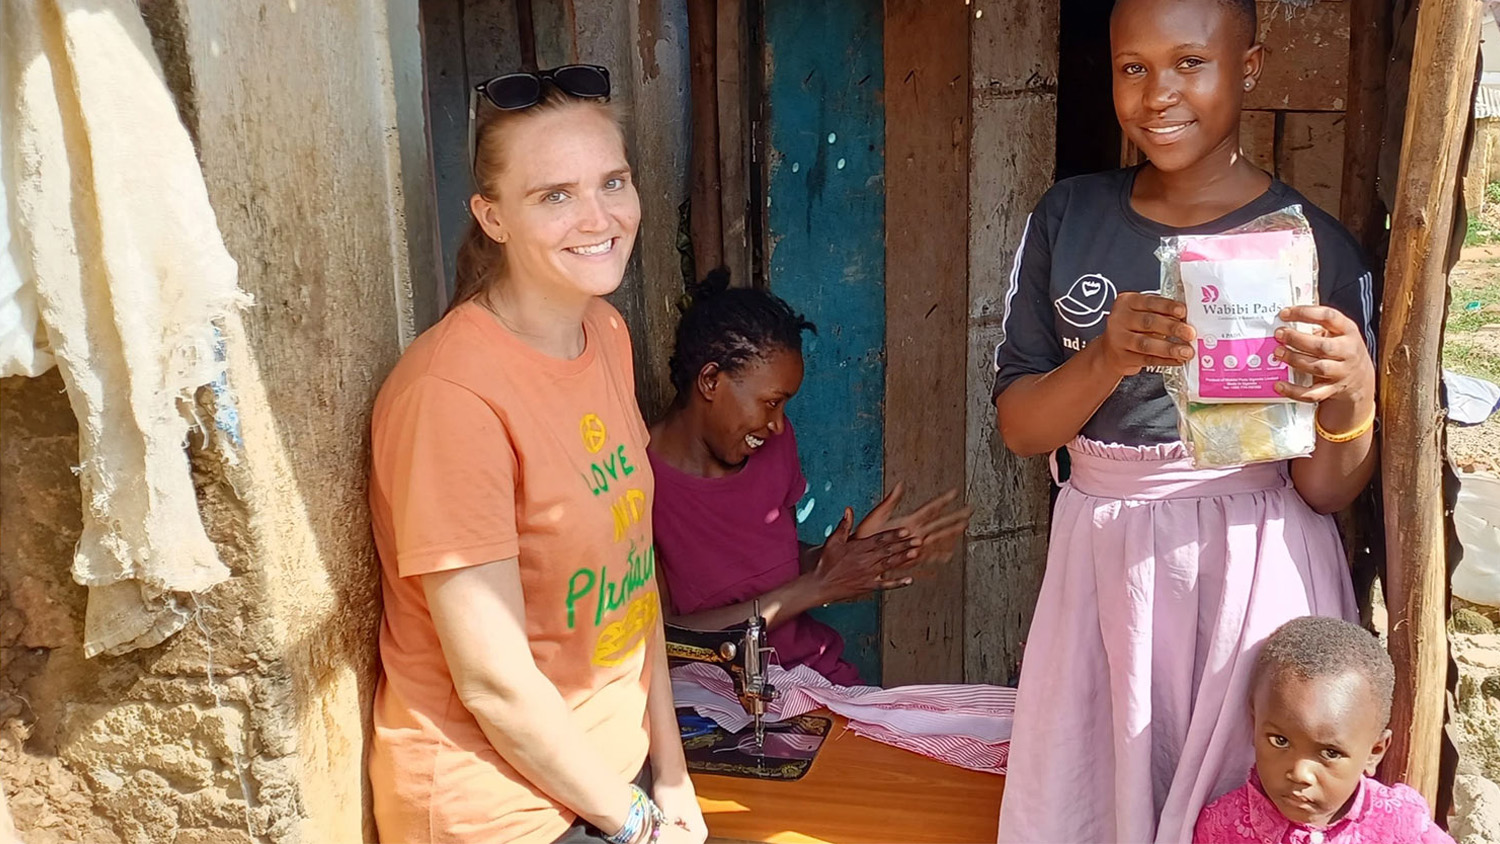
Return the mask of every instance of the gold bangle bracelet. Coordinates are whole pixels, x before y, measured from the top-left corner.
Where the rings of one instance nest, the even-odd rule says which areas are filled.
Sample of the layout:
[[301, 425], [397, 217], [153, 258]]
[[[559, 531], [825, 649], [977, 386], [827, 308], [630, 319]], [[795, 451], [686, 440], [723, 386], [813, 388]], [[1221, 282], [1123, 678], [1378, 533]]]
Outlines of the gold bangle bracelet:
[[1314, 418], [1316, 433], [1322, 439], [1328, 442], [1338, 444], [1352, 441], [1366, 434], [1373, 428], [1376, 418], [1376, 412], [1372, 409], [1370, 415], [1360, 424], [1350, 431], [1342, 433], [1332, 433], [1323, 427], [1316, 414]]

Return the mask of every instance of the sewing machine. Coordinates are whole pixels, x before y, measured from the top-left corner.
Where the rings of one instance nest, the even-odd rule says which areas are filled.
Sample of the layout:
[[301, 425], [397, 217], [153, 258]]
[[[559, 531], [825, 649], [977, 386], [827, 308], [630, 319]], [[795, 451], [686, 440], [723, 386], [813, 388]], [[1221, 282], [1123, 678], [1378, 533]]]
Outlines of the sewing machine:
[[[666, 624], [666, 647], [670, 665], [699, 662], [717, 666], [731, 677], [736, 697], [755, 722], [740, 735], [732, 734], [686, 709], [678, 711], [689, 770], [713, 841], [778, 842], [944, 842], [992, 840], [1005, 778], [955, 767], [859, 736], [828, 711], [765, 724], [765, 710], [780, 694], [766, 678], [772, 650], [767, 644], [765, 623], [756, 606], [746, 621], [725, 630], [702, 631]], [[812, 769], [813, 754], [819, 754], [817, 770]]]
[[700, 717], [679, 713], [690, 770], [774, 779], [797, 779], [806, 773], [831, 724], [826, 718], [803, 717], [775, 723], [771, 729], [773, 740], [768, 748], [765, 715], [768, 705], [775, 700], [779, 692], [767, 681], [767, 669], [774, 650], [767, 644], [765, 619], [758, 612], [758, 602], [746, 621], [723, 630], [710, 631], [690, 629], [670, 624], [665, 625], [667, 657], [671, 666], [695, 662], [717, 666], [730, 676], [736, 697], [753, 722], [748, 735], [731, 733]]
[[736, 695], [747, 714], [752, 715], [754, 735], [757, 747], [764, 746], [764, 715], [767, 705], [775, 699], [776, 690], [766, 679], [766, 658], [773, 650], [767, 645], [764, 619], [759, 615], [757, 602], [748, 621], [724, 630], [702, 631], [666, 624], [666, 650], [670, 666], [696, 661], [720, 667], [730, 675]]

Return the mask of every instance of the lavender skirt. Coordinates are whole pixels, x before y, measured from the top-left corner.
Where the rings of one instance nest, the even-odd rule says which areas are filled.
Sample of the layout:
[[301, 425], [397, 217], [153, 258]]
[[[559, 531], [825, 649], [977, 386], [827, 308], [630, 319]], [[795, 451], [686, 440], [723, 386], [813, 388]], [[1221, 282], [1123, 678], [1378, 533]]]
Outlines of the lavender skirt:
[[1259, 645], [1282, 622], [1308, 614], [1357, 618], [1350, 579], [1334, 521], [1311, 510], [1292, 487], [1285, 462], [1228, 469], [1194, 470], [1181, 444], [1142, 447], [1109, 445], [1079, 438], [1069, 445], [1072, 473], [1055, 506], [1046, 572], [1024, 655], [999, 831], [999, 842], [1189, 842], [1198, 813], [1209, 801], [1243, 783], [1253, 761], [1247, 685]]

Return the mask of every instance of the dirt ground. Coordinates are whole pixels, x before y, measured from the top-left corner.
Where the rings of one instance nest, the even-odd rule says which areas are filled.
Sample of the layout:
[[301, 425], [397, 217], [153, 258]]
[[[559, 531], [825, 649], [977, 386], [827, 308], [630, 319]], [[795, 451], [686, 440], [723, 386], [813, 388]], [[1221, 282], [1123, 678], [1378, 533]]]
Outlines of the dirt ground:
[[[1500, 609], [1472, 606], [1455, 599], [1455, 616], [1451, 628], [1453, 653], [1461, 674], [1458, 693], [1454, 700], [1450, 733], [1461, 754], [1452, 831], [1459, 844], [1500, 844], [1500, 632], [1496, 632]], [[1500, 244], [1468, 246], [1450, 278], [1452, 296], [1444, 346], [1444, 366], [1452, 371], [1500, 383]], [[1449, 458], [1458, 471], [1500, 474], [1500, 413], [1475, 427], [1448, 424]]]

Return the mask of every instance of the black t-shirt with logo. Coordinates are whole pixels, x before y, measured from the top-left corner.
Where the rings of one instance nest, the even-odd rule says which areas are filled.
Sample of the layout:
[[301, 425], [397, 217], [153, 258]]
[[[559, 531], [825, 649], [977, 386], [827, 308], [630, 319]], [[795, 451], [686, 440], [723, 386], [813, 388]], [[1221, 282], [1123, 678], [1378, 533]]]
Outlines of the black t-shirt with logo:
[[[1116, 294], [1126, 292], [1157, 292], [1160, 287], [1160, 263], [1155, 254], [1163, 237], [1186, 234], [1213, 234], [1232, 229], [1261, 216], [1298, 204], [1311, 225], [1317, 247], [1320, 302], [1338, 309], [1362, 327], [1373, 357], [1375, 302], [1372, 277], [1359, 245], [1342, 225], [1283, 182], [1275, 179], [1265, 193], [1245, 206], [1213, 222], [1190, 228], [1175, 228], [1149, 220], [1130, 208], [1130, 193], [1139, 167], [1067, 179], [1050, 189], [1029, 217], [1012, 272], [1003, 318], [1004, 337], [995, 350], [995, 397], [1021, 376], [1051, 372], [1102, 334]], [[1176, 410], [1166, 393], [1160, 371], [1147, 371], [1125, 378], [1082, 429], [1083, 436], [1104, 442], [1138, 446], [1179, 440]]]

